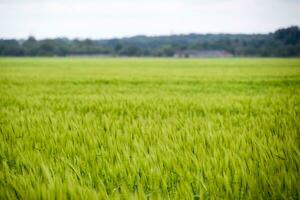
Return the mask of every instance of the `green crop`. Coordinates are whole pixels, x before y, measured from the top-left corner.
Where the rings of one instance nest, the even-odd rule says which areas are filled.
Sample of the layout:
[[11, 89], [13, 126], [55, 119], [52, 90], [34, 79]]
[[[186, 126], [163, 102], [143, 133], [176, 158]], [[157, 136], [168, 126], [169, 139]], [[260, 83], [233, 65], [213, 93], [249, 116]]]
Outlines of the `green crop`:
[[300, 59], [114, 59], [76, 58], [1, 58], [0, 63], [0, 199], [182, 199], [300, 199]]

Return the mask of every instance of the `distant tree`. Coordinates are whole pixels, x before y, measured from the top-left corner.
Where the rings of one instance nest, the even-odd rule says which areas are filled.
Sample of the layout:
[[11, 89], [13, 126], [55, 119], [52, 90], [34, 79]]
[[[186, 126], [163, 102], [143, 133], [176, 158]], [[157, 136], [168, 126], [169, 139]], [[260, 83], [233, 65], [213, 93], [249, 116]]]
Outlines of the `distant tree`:
[[32, 56], [38, 55], [37, 54], [39, 50], [38, 47], [38, 42], [33, 36], [29, 36], [27, 40], [24, 42], [22, 46], [24, 47], [25, 55]]
[[182, 52], [192, 50], [200, 51], [205, 50], [223, 50], [237, 56], [256, 56], [269, 57], [276, 56], [285, 57], [300, 56], [300, 29], [296, 26], [280, 29], [273, 33], [267, 34], [194, 34], [182, 35], [160, 36], [149, 37], [145, 36], [137, 36], [128, 38], [104, 40], [93, 40], [89, 39], [79, 40], [80, 39], [71, 40], [64, 38], [38, 40], [31, 35], [25, 40], [0, 40], [0, 56], [51, 56], [80, 55], [91, 55], [104, 54], [128, 56], [172, 56], [178, 51]]
[[299, 27], [295, 26], [290, 27], [285, 29], [280, 29], [275, 32], [275, 38], [279, 40], [284, 42], [286, 44], [296, 44], [299, 40], [300, 42], [300, 32]]
[[0, 55], [5, 56], [5, 55], [14, 56], [23, 56], [24, 54], [24, 50], [20, 44], [17, 40], [0, 40]]
[[127, 46], [123, 46], [119, 53], [121, 54], [119, 55], [134, 56], [141, 56], [142, 54], [142, 50], [136, 46], [128, 45]]
[[161, 46], [159, 49], [158, 48], [156, 52], [157, 56], [165, 56], [170, 57], [174, 55], [176, 50], [173, 46], [172, 48], [172, 45], [163, 45], [165, 46]]

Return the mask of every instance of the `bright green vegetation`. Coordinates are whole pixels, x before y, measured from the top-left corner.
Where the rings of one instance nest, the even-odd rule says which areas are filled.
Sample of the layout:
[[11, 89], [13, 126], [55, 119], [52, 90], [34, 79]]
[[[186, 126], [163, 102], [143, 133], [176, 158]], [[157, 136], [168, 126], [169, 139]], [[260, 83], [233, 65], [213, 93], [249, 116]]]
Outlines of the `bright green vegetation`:
[[0, 62], [0, 199], [57, 199], [86, 199], [125, 198], [202, 199], [300, 199], [300, 59], [209, 59], [197, 60], [155, 59], [112, 59], [52, 58], [26, 59], [3, 58]]

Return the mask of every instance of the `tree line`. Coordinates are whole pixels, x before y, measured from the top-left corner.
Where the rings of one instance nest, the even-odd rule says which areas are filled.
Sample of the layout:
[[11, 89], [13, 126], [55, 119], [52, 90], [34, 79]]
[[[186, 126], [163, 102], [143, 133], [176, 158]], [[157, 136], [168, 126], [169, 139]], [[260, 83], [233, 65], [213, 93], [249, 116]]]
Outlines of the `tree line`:
[[74, 39], [72, 40], [65, 38], [48, 39], [38, 40], [31, 36], [27, 40], [5, 39], [0, 39], [0, 56], [54, 56], [87, 55], [120, 56], [143, 56], [166, 57], [172, 57], [179, 51], [186, 51], [191, 50], [196, 51], [219, 50], [225, 51], [235, 56], [281, 57], [300, 57], [300, 32], [299, 27], [295, 26], [290, 27], [280, 29], [272, 33], [264, 34], [192, 34], [182, 35], [160, 36], [151, 37], [145, 36], [138, 36], [119, 39], [99, 40], [83, 39], [85, 40]]

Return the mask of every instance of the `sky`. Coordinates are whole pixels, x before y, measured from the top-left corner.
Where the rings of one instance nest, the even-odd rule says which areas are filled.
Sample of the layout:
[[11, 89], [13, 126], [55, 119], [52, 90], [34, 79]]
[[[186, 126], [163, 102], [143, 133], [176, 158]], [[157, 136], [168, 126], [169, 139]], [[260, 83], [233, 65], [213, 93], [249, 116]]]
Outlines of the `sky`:
[[196, 33], [265, 33], [272, 32], [279, 28], [294, 25], [300, 26], [300, 0], [0, 0], [0, 38], [27, 38], [30, 34], [39, 39], [60, 37], [101, 39], [119, 37], [127, 37], [137, 35], [162, 35]]

